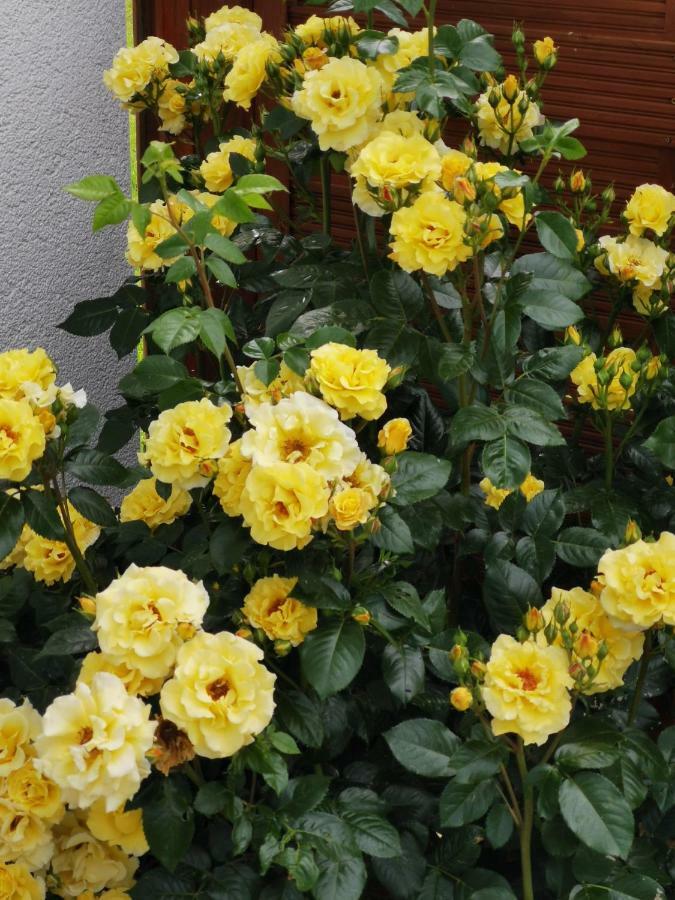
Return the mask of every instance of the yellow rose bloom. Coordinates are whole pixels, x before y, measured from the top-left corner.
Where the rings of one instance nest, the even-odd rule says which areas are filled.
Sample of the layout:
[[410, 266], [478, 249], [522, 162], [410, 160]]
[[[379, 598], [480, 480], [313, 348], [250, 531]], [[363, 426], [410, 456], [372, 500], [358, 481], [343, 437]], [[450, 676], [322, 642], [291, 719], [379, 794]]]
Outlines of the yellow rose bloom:
[[625, 217], [629, 225], [630, 234], [640, 237], [646, 230], [650, 230], [659, 237], [665, 233], [675, 212], [675, 196], [660, 185], [647, 183], [637, 187], [627, 204], [625, 210]]
[[353, 430], [341, 422], [336, 411], [324, 401], [305, 392], [299, 391], [275, 404], [261, 404], [253, 407], [247, 411], [252, 429], [245, 432], [241, 439], [241, 455], [252, 460], [254, 466], [273, 466], [280, 462], [293, 464], [306, 463], [316, 472], [328, 481], [340, 478], [352, 472], [360, 459], [360, 450]]
[[598, 243], [606, 254], [596, 259], [596, 268], [606, 265], [607, 270], [623, 282], [637, 281], [646, 287], [655, 288], [660, 282], [668, 257], [668, 251], [649, 240], [630, 234], [622, 241], [607, 235], [601, 237]]
[[101, 672], [94, 676], [90, 686], [81, 682], [77, 684], [73, 693], [57, 697], [47, 709], [43, 717], [43, 730], [34, 743], [38, 756], [36, 766], [61, 787], [64, 799], [69, 805], [85, 808], [104, 797], [107, 810], [117, 809], [135, 794], [141, 782], [151, 771], [145, 755], [151, 749], [156, 722], [150, 721], [151, 708], [141, 700], [128, 694], [124, 685], [115, 675]]
[[370, 217], [379, 218], [384, 216], [386, 212], [385, 208], [378, 201], [371, 191], [365, 178], [358, 176], [353, 180], [352, 203], [360, 209]]
[[296, 463], [280, 462], [271, 467], [253, 466], [247, 478], [241, 497], [241, 513], [254, 541], [281, 550], [301, 549], [311, 541], [314, 521], [319, 520], [326, 514], [328, 508], [329, 490], [324, 478], [307, 463]]
[[154, 271], [170, 265], [179, 257], [164, 259], [156, 253], [157, 246], [177, 233], [171, 223], [166, 205], [162, 200], [156, 200], [149, 207], [151, 217], [144, 235], [140, 234], [130, 219], [127, 228], [127, 245], [126, 258], [131, 267]]
[[498, 510], [506, 498], [512, 491], [508, 489], [501, 489], [494, 486], [489, 478], [485, 477], [479, 482], [479, 486], [485, 497], [484, 504], [494, 509]]
[[4, 787], [4, 795], [7, 800], [23, 813], [31, 814], [51, 824], [60, 819], [63, 812], [60, 790], [56, 784], [36, 769], [32, 760], [28, 760], [23, 766], [12, 771], [7, 777]]
[[607, 614], [598, 599], [591, 593], [578, 587], [570, 590], [552, 589], [551, 597], [541, 610], [547, 621], [554, 620], [555, 608], [562, 601], [568, 606], [570, 613], [570, 620], [575, 622], [580, 630], [577, 636], [588, 635], [595, 639], [598, 644], [604, 640], [608, 652], [602, 661], [593, 663], [598, 670], [598, 674], [584, 693], [592, 694], [611, 690], [622, 686], [624, 676], [629, 666], [643, 654], [644, 635], [638, 630], [630, 631], [617, 628]]
[[632, 294], [632, 299], [634, 308], [640, 315], [657, 317], [665, 312], [669, 307], [668, 302], [662, 298], [660, 291], [662, 286], [659, 280], [653, 287], [647, 287], [638, 283], [634, 288]]
[[28, 699], [24, 699], [21, 706], [17, 706], [14, 702], [6, 698], [0, 698], [0, 778], [6, 777], [12, 772], [22, 767], [30, 757], [30, 742], [39, 734], [41, 727], [41, 718]]
[[[65, 542], [45, 538], [28, 528], [24, 544], [24, 557], [21, 564], [28, 571], [32, 573], [35, 579], [48, 585], [61, 581], [68, 582], [75, 571], [75, 560]], [[83, 554], [94, 544], [100, 535], [100, 527], [86, 519], [68, 502], [68, 510], [77, 546]]]
[[216, 61], [221, 54], [226, 61], [232, 61], [248, 45], [260, 39], [260, 29], [250, 24], [240, 23], [229, 21], [208, 30], [204, 40], [193, 47], [192, 51], [200, 63], [208, 65]]
[[31, 874], [26, 865], [20, 863], [8, 864], [0, 863], [0, 896], [6, 900], [44, 900], [46, 893], [45, 885], [42, 878]]
[[168, 132], [174, 135], [179, 135], [184, 129], [186, 125], [186, 106], [185, 93], [178, 89], [187, 87], [180, 80], [169, 78], [164, 83], [158, 101], [157, 110], [161, 123], [159, 130]]
[[351, 170], [352, 177], [362, 176], [374, 188], [399, 190], [412, 185], [419, 185], [427, 179], [434, 180], [440, 178], [441, 158], [436, 148], [420, 134], [414, 134], [408, 137], [389, 131], [382, 131], [362, 148]]
[[441, 162], [441, 183], [444, 189], [451, 193], [454, 191], [454, 184], [456, 178], [466, 175], [474, 162], [471, 157], [458, 150], [451, 149], [442, 155]]
[[[524, 91], [518, 90], [511, 105], [503, 94], [503, 84], [480, 95], [476, 104], [478, 129], [481, 143], [502, 153], [515, 152], [521, 143], [533, 136], [533, 129], [543, 123], [543, 117], [537, 104], [529, 100]], [[492, 91], [498, 91], [500, 99], [496, 109], [490, 105], [488, 98]], [[528, 106], [523, 114], [520, 110], [519, 105], [526, 102]]]
[[330, 514], [338, 530], [343, 531], [350, 531], [367, 521], [372, 507], [370, 493], [360, 488], [352, 487], [347, 487], [333, 493], [330, 504]]
[[645, 630], [657, 624], [675, 625], [675, 535], [664, 531], [656, 542], [650, 543], [640, 540], [621, 549], [606, 551], [598, 564], [599, 580], [602, 586], [600, 601], [605, 611], [615, 622], [618, 627], [630, 630]]
[[364, 491], [370, 498], [370, 509], [374, 508], [386, 497], [390, 489], [390, 477], [383, 467], [370, 461], [365, 454], [361, 454], [360, 460], [353, 472], [344, 479], [344, 483], [352, 487]]
[[390, 229], [393, 240], [389, 256], [407, 272], [421, 270], [440, 277], [451, 271], [471, 256], [472, 249], [465, 241], [466, 215], [462, 205], [435, 192], [425, 192], [419, 196], [411, 206], [399, 209], [393, 213]]
[[305, 390], [305, 380], [286, 365], [282, 360], [278, 376], [269, 385], [265, 385], [255, 374], [255, 364], [246, 367], [242, 366], [237, 366], [237, 372], [243, 387], [243, 399], [247, 408], [257, 404], [264, 403], [277, 402], [283, 397], [289, 396], [299, 390]]
[[241, 49], [225, 79], [225, 88], [222, 96], [226, 102], [232, 102], [244, 109], [248, 110], [266, 78], [266, 67], [269, 62], [279, 62], [281, 59], [278, 42], [272, 35], [262, 34], [260, 39], [249, 44]]
[[235, 517], [241, 515], [241, 498], [248, 475], [251, 470], [251, 461], [243, 457], [241, 453], [241, 439], [229, 445], [226, 453], [218, 462], [218, 472], [213, 483], [213, 493], [218, 499], [223, 510], [228, 516]]
[[197, 401], [187, 401], [160, 413], [159, 417], [150, 424], [143, 460], [148, 460], [153, 475], [161, 481], [178, 486], [186, 490], [206, 485], [210, 479], [205, 473], [204, 465], [221, 458], [225, 454], [232, 435], [227, 425], [232, 416], [232, 407], [227, 403], [217, 407], [207, 397]]
[[463, 686], [459, 686], [451, 691], [449, 699], [451, 704], [456, 711], [464, 712], [471, 708], [474, 701], [473, 696], [470, 690]]
[[207, 33], [215, 28], [228, 24], [244, 25], [260, 31], [263, 23], [261, 17], [250, 10], [237, 5], [233, 6], [224, 5], [223, 7], [207, 16], [204, 21], [205, 29]]
[[116, 657], [100, 652], [92, 651], [84, 657], [78, 676], [78, 682], [82, 682], [91, 686], [93, 677], [100, 672], [107, 672], [116, 676], [121, 680], [130, 694], [144, 696], [152, 696], [159, 693], [165, 678], [145, 678], [139, 670], [130, 667]]
[[343, 420], [358, 416], [367, 420], [375, 420], [383, 414], [387, 405], [386, 398], [382, 392], [391, 372], [389, 365], [372, 349], [359, 350], [346, 345], [331, 342], [311, 351], [310, 374], [317, 384], [324, 400], [336, 409]]
[[69, 812], [55, 830], [55, 851], [51, 864], [51, 871], [55, 884], [49, 888], [62, 898], [80, 898], [90, 892], [96, 896], [107, 889], [125, 890], [133, 886], [138, 862], [135, 857], [129, 856], [117, 847], [97, 839], [84, 824], [84, 817], [82, 813]]
[[17, 862], [24, 864], [32, 871], [43, 868], [49, 861], [52, 855], [53, 847], [50, 822], [22, 808], [18, 807], [5, 797], [0, 797], [0, 863]]
[[0, 354], [0, 399], [20, 400], [25, 398], [24, 384], [28, 383], [39, 386], [43, 391], [47, 391], [54, 383], [56, 378], [56, 372], [55, 365], [43, 348], [38, 347], [33, 352], [25, 348], [10, 350]]
[[194, 583], [181, 571], [160, 566], [140, 567], [134, 564], [95, 597], [96, 615], [92, 628], [96, 632], [101, 650], [113, 659], [151, 679], [168, 677], [173, 667], [179, 647], [200, 628], [209, 604], [208, 593], [201, 582]]
[[252, 162], [255, 161], [256, 144], [253, 139], [236, 136], [231, 139], [219, 144], [219, 149], [209, 154], [201, 165], [199, 171], [205, 183], [207, 190], [217, 193], [222, 193], [232, 185], [234, 178], [230, 163], [231, 154], [241, 155]]
[[374, 124], [379, 116], [382, 103], [382, 81], [378, 71], [355, 59], [344, 57], [339, 59], [333, 58], [324, 67], [306, 73], [302, 88], [295, 92], [291, 101], [293, 111], [301, 118], [308, 119], [313, 130], [318, 136], [321, 150], [347, 151], [367, 139]]
[[292, 597], [291, 594], [297, 583], [297, 578], [283, 578], [275, 574], [270, 577], [261, 578], [256, 581], [245, 598], [242, 612], [251, 626], [263, 630], [268, 639], [287, 641], [294, 647], [302, 643], [307, 633], [315, 629], [318, 623], [317, 610]]
[[18, 482], [23, 481], [30, 473], [33, 463], [44, 454], [46, 443], [45, 433], [39, 418], [35, 416], [29, 403], [25, 400], [0, 399], [0, 478]]
[[528, 503], [535, 497], [545, 489], [545, 482], [537, 478], [531, 473], [529, 473], [519, 487], [520, 491]]
[[407, 138], [413, 137], [415, 135], [423, 135], [425, 131], [425, 123], [414, 110], [398, 109], [388, 113], [378, 125], [380, 132], [391, 132]]
[[153, 81], [161, 81], [169, 75], [169, 65], [178, 62], [178, 53], [172, 45], [158, 37], [150, 36], [134, 48], [122, 48], [115, 55], [111, 68], [105, 71], [103, 75], [104, 84], [121, 103], [127, 104], [138, 94], [142, 93]]
[[264, 655], [262, 650], [249, 641], [227, 632], [212, 634], [202, 632], [181, 648], [174, 677], [163, 686], [160, 702], [163, 716], [185, 731], [198, 754], [210, 759], [230, 757], [247, 744], [270, 723], [275, 707], [273, 694], [276, 677], [261, 664]]
[[385, 455], [389, 456], [403, 452], [407, 447], [413, 432], [411, 424], [407, 418], [397, 418], [387, 421], [378, 434], [378, 446]]
[[109, 813], [105, 808], [105, 803], [99, 799], [88, 811], [86, 821], [87, 827], [93, 836], [99, 840], [120, 847], [124, 852], [134, 856], [140, 856], [149, 851], [149, 847], [143, 829], [141, 809], [134, 809], [127, 811], [122, 807]]
[[540, 646], [533, 642], [520, 643], [511, 636], [502, 633], [493, 644], [490, 659], [486, 666], [485, 679], [482, 689], [483, 700], [492, 718], [491, 727], [495, 735], [514, 733], [520, 736], [526, 744], [543, 744], [551, 735], [559, 732], [567, 726], [571, 711], [571, 700], [569, 690], [574, 684], [568, 671], [570, 659], [566, 650], [555, 646]]
[[[391, 92], [395, 82], [397, 73], [400, 69], [407, 68], [417, 59], [428, 55], [428, 29], [411, 32], [398, 28], [391, 28], [388, 33], [389, 37], [395, 37], [398, 41], [398, 48], [394, 53], [379, 55], [374, 64], [382, 76], [387, 93]], [[393, 94], [389, 100], [391, 106], [409, 100], [410, 95], [406, 94]]]
[[170, 495], [166, 501], [156, 491], [156, 478], [142, 479], [122, 501], [120, 507], [120, 522], [143, 521], [152, 529], [164, 524], [170, 524], [188, 512], [192, 503], [192, 499], [189, 493], [176, 485], [172, 485]]
[[542, 66], [546, 64], [550, 59], [556, 55], [557, 49], [553, 39], [548, 36], [540, 40], [535, 41], [533, 45], [533, 52], [538, 63]]
[[355, 35], [360, 32], [361, 28], [353, 18], [340, 16], [324, 17], [312, 15], [303, 23], [298, 24], [293, 32], [306, 44], [322, 44], [326, 33]]
[[[588, 354], [575, 368], [570, 375], [571, 380], [577, 387], [578, 399], [580, 403], [590, 403], [594, 409], [625, 410], [630, 408], [630, 399], [636, 392], [636, 377], [631, 367], [636, 357], [634, 351], [629, 348], [619, 347], [609, 353], [606, 359], [607, 367], [616, 367], [616, 373], [602, 395], [594, 365], [597, 357], [594, 353]], [[633, 379], [627, 390], [619, 383], [622, 373], [630, 374]]]

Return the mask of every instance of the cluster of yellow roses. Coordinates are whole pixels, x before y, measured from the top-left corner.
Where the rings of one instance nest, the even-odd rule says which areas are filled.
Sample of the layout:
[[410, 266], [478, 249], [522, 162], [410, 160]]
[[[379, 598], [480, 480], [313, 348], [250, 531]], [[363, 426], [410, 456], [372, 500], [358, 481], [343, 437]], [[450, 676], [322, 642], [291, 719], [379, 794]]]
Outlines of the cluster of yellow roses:
[[457, 644], [450, 653], [463, 683], [451, 693], [451, 702], [456, 709], [465, 710], [478, 703], [491, 715], [494, 735], [515, 733], [526, 743], [541, 744], [568, 725], [572, 707], [572, 690], [588, 695], [621, 687], [628, 667], [642, 656], [646, 630], [654, 627], [675, 625], [675, 535], [664, 531], [658, 540], [649, 542], [640, 539], [618, 550], [608, 550], [598, 563], [598, 574], [589, 591], [579, 587], [568, 590], [554, 588], [550, 600], [540, 609], [530, 609], [524, 618], [522, 641], [503, 633], [493, 644], [489, 661], [470, 660], [464, 643]]

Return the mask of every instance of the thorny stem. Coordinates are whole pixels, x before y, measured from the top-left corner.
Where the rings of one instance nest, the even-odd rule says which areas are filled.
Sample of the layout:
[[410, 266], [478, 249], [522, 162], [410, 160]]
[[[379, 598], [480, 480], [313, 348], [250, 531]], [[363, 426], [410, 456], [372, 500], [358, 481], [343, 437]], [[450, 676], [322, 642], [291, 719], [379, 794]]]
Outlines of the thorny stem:
[[331, 229], [331, 176], [330, 163], [327, 157], [322, 156], [319, 163], [320, 167], [321, 188], [322, 196], [322, 229], [323, 233], [330, 235]]
[[528, 773], [522, 738], [518, 737], [516, 755], [523, 791], [523, 813], [520, 831], [520, 853], [523, 884], [523, 900], [534, 900], [531, 851], [531, 843], [534, 818], [534, 800], [533, 787], [528, 781]]
[[647, 675], [650, 656], [651, 642], [651, 632], [647, 632], [645, 639], [643, 650], [643, 654], [640, 662], [640, 666], [633, 696], [629, 710], [627, 720], [627, 726], [632, 725], [636, 717], [642, 697], [644, 685]]
[[363, 268], [366, 279], [368, 282], [370, 279], [369, 274], [367, 249], [365, 245], [360, 212], [356, 205], [352, 203], [353, 214], [355, 225], [356, 237]]
[[77, 543], [67, 502], [59, 487], [56, 477], [53, 478], [53, 490], [48, 481], [45, 482], [45, 489], [48, 495], [51, 494], [56, 501], [60, 512], [64, 530], [64, 540], [74, 560], [77, 569], [88, 592], [93, 596], [99, 591], [93, 575]]
[[430, 0], [426, 13], [426, 17], [428, 33], [428, 62], [430, 75], [432, 80], [434, 79], [435, 67], [435, 58], [434, 45], [435, 17], [437, 0]]

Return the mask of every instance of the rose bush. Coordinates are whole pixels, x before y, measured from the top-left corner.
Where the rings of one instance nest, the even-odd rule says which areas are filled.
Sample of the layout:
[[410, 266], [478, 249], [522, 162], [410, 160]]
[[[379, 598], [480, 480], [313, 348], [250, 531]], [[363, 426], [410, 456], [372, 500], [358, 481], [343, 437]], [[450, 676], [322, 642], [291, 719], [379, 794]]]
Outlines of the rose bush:
[[[103, 81], [124, 107], [152, 117], [171, 139], [148, 144], [139, 196], [127, 197], [111, 177], [91, 174], [67, 189], [95, 205], [93, 229], [127, 223], [129, 277], [113, 296], [80, 301], [61, 328], [79, 336], [105, 333], [118, 357], [144, 352], [119, 384], [120, 405], [102, 414], [61, 380], [45, 349], [10, 349], [0, 355], [0, 869], [2, 897], [204, 898], [457, 900], [662, 898], [675, 883], [675, 727], [671, 724], [675, 652], [675, 395], [672, 366], [675, 197], [661, 185], [640, 185], [618, 211], [611, 186], [598, 195], [584, 170], [549, 171], [585, 155], [573, 120], [558, 124], [545, 117], [542, 88], [558, 57], [549, 36], [528, 47], [521, 27], [513, 29], [516, 69], [507, 73], [489, 35], [476, 22], [436, 22], [434, 0], [339, 3], [360, 18], [314, 15], [278, 39], [264, 32], [260, 16], [234, 5], [189, 22], [186, 50], [152, 37], [117, 54]], [[351, 183], [355, 240], [345, 247], [331, 239], [331, 196], [337, 176]], [[138, 464], [123, 465], [114, 455], [124, 447], [138, 450]], [[374, 7], [393, 21], [387, 33], [373, 28]], [[404, 16], [422, 11], [426, 28], [409, 30]], [[449, 139], [449, 120], [465, 125], [463, 138]], [[292, 216], [280, 197], [293, 185]]]

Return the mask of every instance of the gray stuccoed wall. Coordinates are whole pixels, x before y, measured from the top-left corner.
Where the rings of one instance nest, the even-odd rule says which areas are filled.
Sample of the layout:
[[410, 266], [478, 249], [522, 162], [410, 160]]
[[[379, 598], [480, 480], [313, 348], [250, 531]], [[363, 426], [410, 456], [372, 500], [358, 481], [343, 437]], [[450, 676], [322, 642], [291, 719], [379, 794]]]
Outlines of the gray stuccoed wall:
[[125, 41], [125, 5], [123, 0], [33, 0], [8, 5], [0, 34], [0, 57], [3, 61], [0, 130], [2, 213], [0, 220], [0, 283], [3, 295], [0, 335], [0, 348], [43, 345], [61, 368], [59, 380], [87, 390], [90, 400], [103, 409], [119, 404], [115, 398], [117, 380], [130, 363], [130, 357], [118, 364], [106, 338], [76, 338], [56, 329], [76, 301], [112, 293], [131, 271], [124, 259], [125, 238], [123, 226], [92, 234], [90, 221], [93, 207], [63, 193], [62, 186], [94, 172], [112, 174], [126, 191], [129, 183], [128, 118], [102, 85], [102, 72]]

